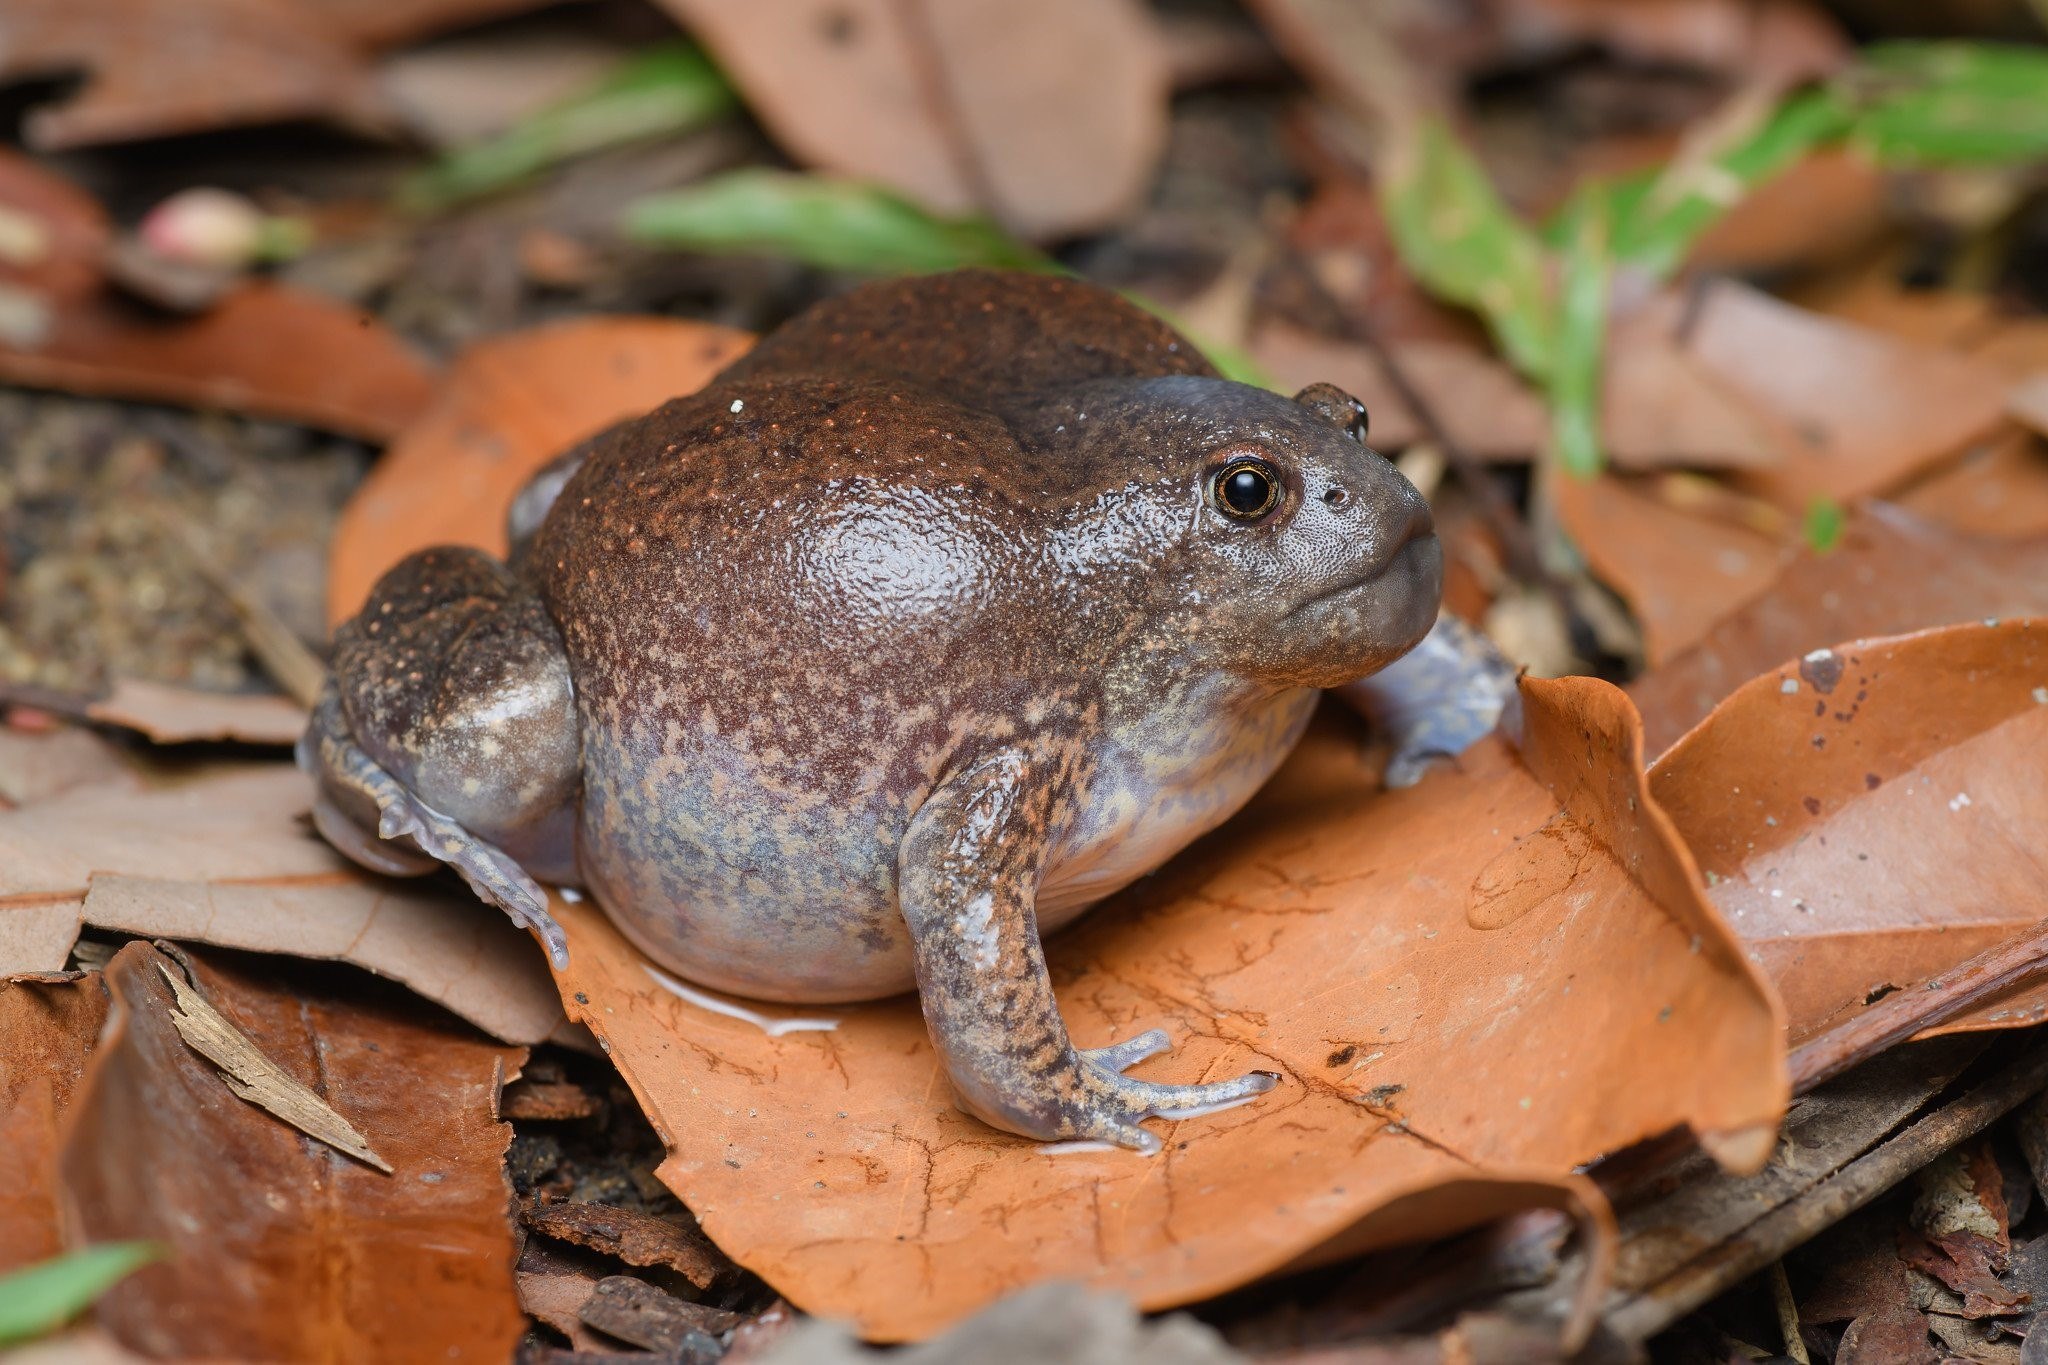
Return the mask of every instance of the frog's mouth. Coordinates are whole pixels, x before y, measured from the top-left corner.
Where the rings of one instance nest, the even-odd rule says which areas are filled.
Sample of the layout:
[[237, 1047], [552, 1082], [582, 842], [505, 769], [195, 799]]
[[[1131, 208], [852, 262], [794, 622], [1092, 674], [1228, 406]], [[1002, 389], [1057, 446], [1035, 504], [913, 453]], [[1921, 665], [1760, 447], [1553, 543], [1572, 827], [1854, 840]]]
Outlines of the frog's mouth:
[[1441, 549], [1435, 530], [1433, 516], [1426, 504], [1418, 504], [1417, 513], [1411, 517], [1391, 549], [1367, 563], [1357, 572], [1296, 604], [1289, 613], [1305, 611], [1384, 584], [1397, 576], [1417, 578], [1434, 568], [1441, 594]]

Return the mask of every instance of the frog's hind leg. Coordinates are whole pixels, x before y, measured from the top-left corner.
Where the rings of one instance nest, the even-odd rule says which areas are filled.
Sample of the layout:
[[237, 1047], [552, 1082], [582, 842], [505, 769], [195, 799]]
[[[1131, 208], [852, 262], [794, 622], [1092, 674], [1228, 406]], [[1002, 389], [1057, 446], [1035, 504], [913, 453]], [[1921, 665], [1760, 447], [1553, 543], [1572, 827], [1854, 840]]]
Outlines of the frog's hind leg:
[[1060, 783], [1045, 760], [1006, 750], [951, 779], [922, 806], [899, 850], [899, 900], [912, 937], [920, 1000], [934, 1044], [964, 1109], [994, 1126], [1035, 1138], [1107, 1141], [1152, 1154], [1161, 1148], [1160, 1138], [1140, 1125], [1148, 1116], [1187, 1117], [1244, 1101], [1273, 1088], [1278, 1077], [1265, 1071], [1210, 1084], [1164, 1085], [1125, 1077], [1122, 1070], [1169, 1047], [1164, 1031], [1153, 1030], [1111, 1047], [1082, 1051], [1072, 1044], [1054, 998], [1033, 909]]
[[573, 825], [580, 786], [580, 745], [568, 665], [558, 634], [537, 597], [503, 565], [472, 548], [442, 547], [413, 554], [383, 577], [361, 614], [337, 631], [333, 673], [298, 749], [299, 763], [320, 782], [315, 823], [336, 848], [373, 870], [408, 876], [445, 862], [478, 894], [539, 935], [558, 965], [566, 960], [565, 940], [532, 873], [573, 881]]

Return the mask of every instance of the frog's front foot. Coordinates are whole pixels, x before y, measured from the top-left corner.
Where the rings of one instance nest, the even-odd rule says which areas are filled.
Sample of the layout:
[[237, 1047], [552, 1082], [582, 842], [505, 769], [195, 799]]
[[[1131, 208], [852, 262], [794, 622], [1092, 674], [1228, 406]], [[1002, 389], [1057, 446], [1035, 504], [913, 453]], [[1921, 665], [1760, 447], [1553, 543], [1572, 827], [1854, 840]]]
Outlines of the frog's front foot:
[[1446, 612], [1419, 645], [1377, 673], [1336, 690], [1380, 729], [1393, 745], [1383, 779], [1390, 788], [1408, 787], [1419, 781], [1433, 760], [1457, 756], [1492, 732], [1519, 702], [1516, 669], [1485, 635]]

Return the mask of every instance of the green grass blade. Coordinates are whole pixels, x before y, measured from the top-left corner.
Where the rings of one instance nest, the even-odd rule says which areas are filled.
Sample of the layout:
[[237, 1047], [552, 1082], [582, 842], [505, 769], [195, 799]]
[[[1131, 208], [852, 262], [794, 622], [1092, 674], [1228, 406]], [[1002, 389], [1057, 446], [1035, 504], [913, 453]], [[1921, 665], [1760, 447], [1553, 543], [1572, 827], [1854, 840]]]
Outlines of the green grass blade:
[[1614, 206], [1607, 186], [1596, 183], [1581, 188], [1565, 211], [1566, 237], [1562, 261], [1556, 344], [1546, 384], [1551, 406], [1553, 451], [1566, 471], [1575, 477], [1591, 478], [1605, 466], [1600, 427], [1600, 401], [1609, 290], [1612, 269], [1611, 238]]
[[744, 254], [793, 259], [818, 268], [877, 274], [927, 273], [975, 265], [1049, 271], [1058, 268], [1050, 258], [984, 219], [943, 219], [891, 192], [871, 184], [762, 168], [737, 170], [709, 178], [683, 189], [639, 200], [627, 209], [623, 226], [627, 236], [643, 243], [711, 254]]
[[1382, 208], [1403, 263], [1432, 293], [1480, 312], [1510, 362], [1525, 374], [1540, 379], [1547, 375], [1553, 348], [1555, 323], [1543, 245], [1534, 232], [1508, 209], [1473, 156], [1439, 119], [1420, 124], [1414, 145], [1406, 149], [1381, 187]]
[[1821, 144], [1842, 136], [1850, 125], [1851, 109], [1832, 91], [1816, 89], [1799, 92], [1777, 106], [1761, 124], [1693, 166], [1644, 172], [1617, 182], [1612, 192], [1616, 212], [1613, 258], [1660, 280], [1679, 270], [1696, 241], [1742, 199], [1790, 167]]
[[1989, 164], [2023, 162], [2048, 157], [2048, 50], [2041, 47], [1959, 42], [1889, 42], [1865, 48], [1860, 62], [1837, 83], [1845, 98], [1860, 107], [1854, 125], [1855, 140], [1884, 163], [1917, 166], [1966, 163]]
[[141, 1266], [162, 1256], [162, 1249], [153, 1242], [108, 1243], [67, 1254], [0, 1277], [0, 1347], [30, 1340], [58, 1328], [88, 1307], [115, 1284]]
[[442, 208], [514, 186], [561, 162], [605, 148], [687, 132], [718, 119], [738, 107], [734, 92], [708, 59], [692, 45], [672, 42], [636, 55], [588, 89], [534, 115], [498, 137], [456, 151], [410, 181], [400, 196], [408, 207], [423, 210]]

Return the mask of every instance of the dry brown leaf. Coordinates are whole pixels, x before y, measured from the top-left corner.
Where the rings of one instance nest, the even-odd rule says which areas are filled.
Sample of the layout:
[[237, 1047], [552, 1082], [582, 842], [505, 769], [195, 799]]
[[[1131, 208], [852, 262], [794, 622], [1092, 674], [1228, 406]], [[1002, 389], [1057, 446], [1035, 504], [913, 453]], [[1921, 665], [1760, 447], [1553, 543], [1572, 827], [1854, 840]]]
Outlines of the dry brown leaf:
[[2014, 418], [2038, 434], [2048, 435], [2048, 372], [2033, 374], [2022, 380], [2009, 394], [2009, 411]]
[[1647, 751], [1660, 753], [1745, 682], [1784, 662], [1846, 638], [1885, 636], [1988, 617], [2016, 617], [2048, 613], [2048, 536], [2002, 541], [1955, 534], [1881, 504], [1853, 514], [1836, 548], [1824, 554], [1801, 553], [1774, 584], [1707, 630], [1693, 646], [1632, 683], [1629, 690], [1642, 711]]
[[251, 282], [197, 317], [165, 318], [105, 296], [53, 311], [48, 333], [34, 345], [0, 345], [0, 382], [99, 396], [147, 400], [273, 416], [376, 441], [387, 441], [425, 407], [433, 388], [433, 371], [382, 324], [357, 309], [282, 285]]
[[63, 1251], [62, 1213], [56, 1177], [62, 1122], [108, 1012], [108, 996], [97, 973], [69, 981], [0, 980], [0, 1275]]
[[1694, 244], [1686, 259], [1689, 270], [1744, 275], [1791, 271], [1839, 260], [1882, 233], [1891, 224], [1885, 174], [1866, 157], [1851, 148], [1826, 148], [1807, 156], [1741, 199]]
[[40, 732], [28, 732], [0, 725], [0, 809], [28, 805], [79, 787], [110, 783], [135, 787], [140, 781], [111, 743], [87, 729], [64, 725]]
[[311, 958], [346, 961], [401, 982], [497, 1036], [516, 1042], [535, 1042], [551, 1033], [562, 1017], [537, 949], [527, 936], [447, 882], [397, 882], [360, 872], [317, 837], [304, 822], [313, 795], [309, 780], [286, 764], [234, 768], [157, 791], [91, 786], [0, 816], [0, 947], [35, 925], [44, 960], [0, 963], [0, 967], [48, 970], [52, 936], [63, 933], [59, 955], [77, 935], [78, 920], [122, 932]]
[[1678, 466], [1760, 468], [1776, 466], [1785, 456], [1782, 448], [1747, 403], [1709, 375], [1679, 339], [1683, 307], [1677, 297], [1667, 294], [1614, 321], [1609, 337], [1602, 380], [1602, 435], [1611, 462], [1621, 470], [1638, 470]]
[[121, 1009], [93, 1055], [72, 1111], [61, 1171], [82, 1240], [161, 1240], [172, 1254], [118, 1285], [99, 1303], [98, 1321], [125, 1344], [153, 1356], [242, 1359], [504, 1360], [526, 1327], [514, 1288], [510, 1193], [501, 1164], [512, 1133], [494, 1113], [499, 1086], [525, 1055], [435, 1018], [401, 993], [338, 989], [328, 978], [256, 976], [210, 958], [193, 962], [195, 985], [235, 1027], [288, 1074], [352, 1115], [395, 1169], [389, 1177], [342, 1158], [229, 1094], [212, 1064], [188, 1048], [173, 1024], [175, 1002], [164, 955], [138, 941], [116, 955], [105, 976]]
[[1445, 1233], [1516, 1207], [1575, 1198], [1574, 1164], [1682, 1123], [1711, 1134], [1730, 1159], [1761, 1161], [1785, 1096], [1777, 1008], [1703, 898], [1688, 856], [1646, 799], [1632, 713], [1616, 690], [1589, 679], [1527, 685], [1529, 766], [1496, 738], [1411, 790], [1383, 793], [1353, 731], [1328, 714], [1265, 792], [1225, 829], [1048, 945], [1067, 1023], [1084, 1046], [1162, 1024], [1177, 1046], [1145, 1071], [1174, 1082], [1268, 1066], [1287, 1078], [1258, 1104], [1176, 1125], [1156, 1160], [1123, 1151], [1062, 1153], [985, 1127], [954, 1109], [913, 999], [834, 1009], [836, 1030], [778, 1036], [666, 995], [640, 957], [589, 903], [555, 905], [571, 942], [563, 996], [602, 1039], [671, 1149], [661, 1173], [725, 1250], [808, 1310], [854, 1319], [865, 1333], [888, 1339], [924, 1336], [1021, 1284], [1062, 1276], [1117, 1288], [1153, 1308], [1189, 1301], [1306, 1260]]
[[361, 1133], [310, 1090], [287, 1075], [204, 999], [167, 961], [156, 964], [175, 994], [171, 1021], [189, 1046], [221, 1069], [221, 1080], [236, 1096], [268, 1112], [311, 1137], [388, 1175], [394, 1169], [373, 1151]]
[[[1438, 340], [1413, 340], [1391, 344], [1398, 363], [1456, 440], [1478, 458], [1518, 460], [1530, 459], [1546, 438], [1549, 420], [1540, 399], [1502, 362], [1478, 346]], [[1375, 447], [1398, 452], [1426, 436], [1420, 423], [1389, 384], [1382, 369], [1365, 348], [1271, 320], [1259, 326], [1248, 343], [1253, 356], [1287, 392], [1318, 382], [1332, 382], [1366, 404], [1371, 440]]]
[[10, 0], [0, 57], [0, 83], [81, 74], [86, 80], [77, 95], [30, 113], [25, 128], [28, 142], [40, 150], [54, 150], [290, 119], [329, 118], [360, 126], [377, 126], [384, 120], [367, 69], [352, 45], [306, 6], [285, 0]]
[[1165, 141], [1169, 74], [1165, 50], [1148, 10], [1136, 0], [1040, 0], [1026, 7], [1000, 0], [952, 0], [948, 4], [905, 6], [886, 0], [844, 0], [827, 7], [790, 3], [731, 4], [724, 0], [657, 0], [707, 46], [769, 132], [798, 160], [831, 172], [885, 184], [943, 214], [986, 213], [1029, 239], [1068, 236], [1109, 226], [1140, 202]]
[[283, 746], [294, 744], [306, 727], [306, 712], [285, 697], [263, 694], [226, 694], [173, 686], [137, 679], [118, 679], [107, 696], [88, 703], [84, 714], [93, 721], [139, 731], [157, 743], [229, 740], [253, 744]]
[[[1642, 627], [1646, 658], [1654, 667], [1691, 646], [1726, 615], [1770, 588], [1778, 579], [1788, 553], [1777, 538], [1721, 517], [1668, 504], [1640, 483], [1604, 473], [1587, 481], [1563, 475], [1550, 480], [1550, 500], [1560, 524], [1583, 554], [1593, 571], [1628, 602]], [[1661, 746], [1653, 734], [1651, 751]]]
[[692, 1222], [599, 1204], [563, 1202], [535, 1204], [524, 1212], [523, 1219], [535, 1232], [615, 1257], [633, 1266], [667, 1266], [702, 1292], [733, 1275], [734, 1266]]
[[1985, 536], [2016, 537], [2048, 534], [2048, 446], [2026, 431], [2010, 431], [1971, 450], [1961, 460], [1902, 491], [1894, 501], [1914, 515], [1956, 531]]
[[0, 213], [20, 216], [43, 241], [41, 258], [0, 277], [40, 311], [36, 326], [0, 334], [0, 382], [96, 395], [161, 401], [268, 415], [385, 441], [425, 406], [433, 386], [433, 370], [379, 322], [358, 310], [281, 284], [253, 283], [239, 287], [212, 310], [196, 317], [164, 317], [107, 292], [100, 267], [108, 232], [99, 208], [73, 186], [26, 156], [0, 151]]
[[1993, 367], [1963, 354], [1916, 345], [1798, 307], [1734, 282], [1718, 280], [1698, 302], [1684, 331], [1688, 352], [1708, 375], [1748, 402], [1759, 419], [1773, 422], [1783, 455], [1775, 468], [1750, 476], [1756, 490], [1798, 513], [1819, 496], [1844, 502], [1885, 491], [1961, 452], [1970, 442], [1994, 431], [2004, 420], [2007, 384]]
[[[1713, 898], [1785, 1001], [1791, 1043], [1804, 1044], [1895, 991], [1908, 991], [2048, 916], [2042, 873], [2048, 788], [2048, 620], [1961, 625], [1817, 650], [1741, 686], [1651, 768], [1651, 790], [1699, 859]], [[2048, 1007], [2048, 988], [2036, 987], [1949, 1027], [1999, 1027], [2037, 1022]]]
[[617, 421], [646, 413], [670, 398], [692, 392], [745, 351], [752, 339], [744, 333], [707, 324], [655, 318], [600, 317], [550, 325], [475, 345], [453, 366], [429, 408], [411, 424], [354, 495], [337, 525], [329, 562], [328, 603], [331, 622], [351, 616], [382, 572], [412, 551], [443, 543], [475, 544], [500, 555], [506, 551], [505, 518], [515, 494], [534, 471], [558, 454]]
[[290, 0], [292, 7], [316, 16], [328, 27], [356, 45], [372, 48], [404, 46], [441, 32], [540, 9], [551, 0]]

